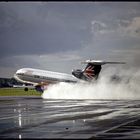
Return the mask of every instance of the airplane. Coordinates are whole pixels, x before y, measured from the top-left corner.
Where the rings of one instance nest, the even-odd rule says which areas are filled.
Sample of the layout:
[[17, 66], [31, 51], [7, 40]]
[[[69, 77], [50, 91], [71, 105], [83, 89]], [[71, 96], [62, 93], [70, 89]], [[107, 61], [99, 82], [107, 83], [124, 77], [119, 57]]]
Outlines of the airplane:
[[[99, 60], [87, 60], [80, 63], [87, 64], [85, 68], [83, 70], [79, 69], [73, 69], [72, 71], [72, 75], [69, 74], [56, 72], [44, 70], [29, 68], [24, 68], [17, 70], [15, 74], [14, 73], [14, 78], [18, 81], [19, 81], [25, 84], [32, 84], [35, 88], [38, 91], [42, 93], [43, 93], [44, 90], [47, 89], [48, 85], [53, 84], [55, 84], [59, 82], [76, 83], [84, 81], [89, 82], [91, 82], [97, 80], [102, 67], [101, 66], [105, 64], [125, 64], [125, 62], [111, 62]], [[28, 91], [27, 87], [26, 86], [25, 91]]]

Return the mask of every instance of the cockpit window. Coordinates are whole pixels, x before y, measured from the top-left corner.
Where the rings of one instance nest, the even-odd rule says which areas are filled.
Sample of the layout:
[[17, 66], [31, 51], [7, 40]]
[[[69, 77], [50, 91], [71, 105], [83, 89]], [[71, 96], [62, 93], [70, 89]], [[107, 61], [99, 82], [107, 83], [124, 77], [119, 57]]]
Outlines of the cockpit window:
[[40, 76], [36, 75], [33, 76], [36, 78], [40, 78]]
[[17, 73], [17, 75], [24, 75], [24, 73]]

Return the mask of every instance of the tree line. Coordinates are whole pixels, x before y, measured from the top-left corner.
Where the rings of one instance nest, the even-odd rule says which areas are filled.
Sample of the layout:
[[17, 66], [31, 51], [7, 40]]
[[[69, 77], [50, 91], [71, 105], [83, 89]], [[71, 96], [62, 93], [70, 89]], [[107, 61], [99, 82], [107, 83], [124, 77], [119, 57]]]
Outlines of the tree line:
[[0, 88], [5, 87], [13, 87], [13, 85], [24, 85], [22, 83], [17, 81], [16, 79], [12, 78], [0, 78]]

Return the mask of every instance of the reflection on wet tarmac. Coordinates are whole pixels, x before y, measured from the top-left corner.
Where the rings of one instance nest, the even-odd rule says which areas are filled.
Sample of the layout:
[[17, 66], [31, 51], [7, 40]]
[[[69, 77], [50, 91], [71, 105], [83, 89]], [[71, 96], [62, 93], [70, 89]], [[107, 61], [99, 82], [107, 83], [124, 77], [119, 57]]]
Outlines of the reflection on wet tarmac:
[[1, 111], [0, 120], [0, 138], [16, 138], [20, 139], [25, 138], [82, 138], [140, 138], [140, 122], [139, 118], [140, 114], [140, 105], [139, 101], [135, 100], [66, 100], [44, 99], [37, 97], [0, 97], [0, 113]]

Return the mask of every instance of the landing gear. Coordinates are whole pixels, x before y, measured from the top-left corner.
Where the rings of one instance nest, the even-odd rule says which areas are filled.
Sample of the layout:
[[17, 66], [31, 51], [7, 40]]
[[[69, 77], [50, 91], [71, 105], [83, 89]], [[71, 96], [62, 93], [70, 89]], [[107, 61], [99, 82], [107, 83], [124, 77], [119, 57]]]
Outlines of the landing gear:
[[28, 91], [28, 90], [27, 86], [25, 89], [24, 87], [24, 91]]
[[38, 86], [35, 86], [36, 91], [43, 93], [43, 90], [41, 86], [37, 85]]

